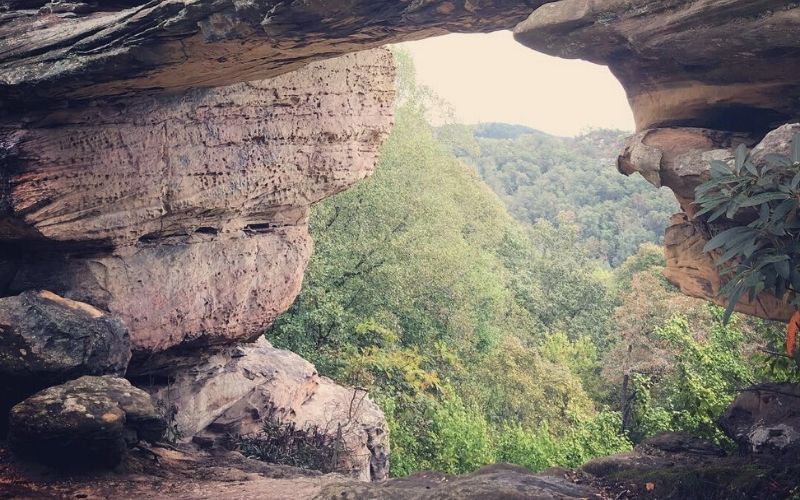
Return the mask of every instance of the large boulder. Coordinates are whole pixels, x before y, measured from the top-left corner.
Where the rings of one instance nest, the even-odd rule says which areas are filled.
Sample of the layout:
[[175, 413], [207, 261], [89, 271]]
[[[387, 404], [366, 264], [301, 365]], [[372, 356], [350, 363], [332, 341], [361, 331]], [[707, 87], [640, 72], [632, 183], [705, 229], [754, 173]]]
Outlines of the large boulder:
[[738, 444], [741, 451], [748, 453], [757, 453], [800, 458], [800, 384], [780, 383], [772, 383], [753, 386], [739, 394], [719, 420], [719, 424], [726, 434]]
[[87, 304], [63, 298], [48, 291], [28, 291], [16, 296], [0, 298], [0, 413], [0, 433], [5, 433], [8, 410], [15, 404], [37, 391], [52, 385], [62, 383], [82, 375], [124, 375], [131, 355], [128, 332], [120, 322], [98, 309]]
[[[313, 429], [341, 441], [343, 451], [333, 469], [363, 480], [381, 480], [387, 478], [389, 448], [388, 427], [383, 413], [364, 390], [341, 386], [326, 377], [321, 377], [312, 364], [291, 352], [274, 348], [263, 338], [253, 344], [233, 346], [208, 352], [189, 362], [174, 358], [159, 369], [160, 377], [169, 380], [164, 384], [147, 385], [148, 376], [143, 374], [138, 379], [160, 404], [167, 407], [176, 436], [185, 441], [191, 440], [208, 445], [230, 446], [230, 436], [254, 436], [261, 433], [266, 422], [284, 426], [291, 425], [299, 429]], [[166, 364], [170, 364], [175, 368], [168, 370]]]
[[134, 387], [125, 379], [107, 376], [101, 377], [85, 376], [61, 385], [48, 388], [28, 398], [12, 408], [9, 418], [9, 444], [16, 454], [49, 464], [65, 467], [97, 466], [112, 467], [119, 463], [128, 447], [135, 445], [141, 440], [155, 442], [162, 437], [166, 429], [166, 424], [147, 393]]

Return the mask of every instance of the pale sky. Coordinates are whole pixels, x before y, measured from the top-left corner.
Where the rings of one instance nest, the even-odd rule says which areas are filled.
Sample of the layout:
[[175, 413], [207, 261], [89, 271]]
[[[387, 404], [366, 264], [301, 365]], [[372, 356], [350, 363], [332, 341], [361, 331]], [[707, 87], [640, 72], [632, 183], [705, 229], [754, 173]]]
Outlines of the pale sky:
[[575, 135], [588, 128], [613, 128], [627, 130], [634, 130], [633, 118], [623, 89], [607, 68], [583, 61], [554, 58], [534, 51], [515, 42], [509, 30], [488, 34], [456, 34], [399, 44], [411, 53], [416, 66], [418, 81], [428, 86], [454, 106], [458, 121], [468, 123], [497, 121], [525, 125], [556, 135]]

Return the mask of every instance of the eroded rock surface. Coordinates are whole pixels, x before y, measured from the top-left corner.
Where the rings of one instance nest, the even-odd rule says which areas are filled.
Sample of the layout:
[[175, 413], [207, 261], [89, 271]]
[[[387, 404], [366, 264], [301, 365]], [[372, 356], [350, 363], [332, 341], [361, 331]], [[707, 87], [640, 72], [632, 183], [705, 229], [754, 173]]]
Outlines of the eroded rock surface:
[[[402, 41], [455, 32], [486, 32], [512, 28], [546, 0], [472, 0], [436, 1], [352, 0], [337, 2], [234, 1], [135, 0], [124, 2], [62, 2], [5, 0], [0, 7], [0, 106], [23, 101], [27, 106], [40, 105], [44, 99], [122, 94], [134, 92], [173, 91], [200, 86], [223, 86], [231, 83], [268, 78], [297, 69], [314, 60]], [[83, 8], [65, 9], [67, 4], [79, 4]]]
[[378, 498], [394, 500], [476, 500], [490, 498], [496, 498], [520, 500], [579, 499], [597, 497], [599, 492], [589, 487], [572, 483], [561, 476], [545, 474], [534, 474], [523, 467], [506, 464], [496, 464], [484, 467], [473, 473], [460, 476], [450, 476], [438, 473], [424, 472], [407, 477], [380, 483], [361, 484], [343, 483], [327, 485], [314, 498], [318, 500]]
[[299, 429], [315, 428], [342, 441], [342, 454], [335, 468], [363, 480], [384, 480], [388, 475], [389, 438], [387, 424], [382, 412], [363, 390], [338, 385], [326, 377], [320, 377], [312, 364], [291, 352], [274, 348], [263, 338], [254, 343], [233, 346], [195, 357], [191, 361], [172, 359], [169, 363], [177, 368], [170, 371], [158, 367], [158, 372], [170, 381], [147, 388], [145, 375], [138, 378], [162, 406], [168, 407], [175, 430], [182, 440], [227, 446], [231, 436], [259, 434], [262, 430], [264, 421], [270, 419], [282, 425], [293, 423]]
[[122, 320], [130, 330], [132, 347], [138, 357], [176, 346], [220, 344], [253, 339], [294, 301], [312, 247], [306, 224], [309, 204], [342, 190], [373, 171], [380, 146], [392, 124], [394, 100], [394, 67], [390, 53], [377, 49], [325, 61], [270, 80], [188, 92], [180, 96], [142, 97], [102, 101], [0, 126], [0, 240], [0, 293], [13, 294], [32, 288], [47, 288], [61, 295], [100, 307]]
[[28, 398], [12, 408], [9, 418], [9, 444], [17, 454], [50, 464], [69, 467], [92, 466], [112, 467], [119, 463], [128, 447], [136, 444], [141, 440], [155, 442], [161, 438], [166, 428], [165, 420], [160, 416], [147, 393], [132, 386], [127, 380], [108, 376], [103, 377], [85, 376], [72, 381], [46, 389]]
[[272, 465], [246, 458], [236, 452], [207, 452], [180, 445], [171, 448], [149, 447], [146, 454], [134, 450], [114, 473], [97, 471], [77, 477], [42, 475], [9, 457], [0, 443], [0, 476], [11, 495], [26, 498], [87, 498], [91, 500], [108, 498], [175, 499], [235, 499], [296, 500], [346, 498], [429, 499], [516, 499], [523, 500], [589, 498], [615, 498], [599, 495], [600, 491], [592, 487], [575, 484], [561, 474], [535, 474], [520, 467], [505, 465], [491, 465], [464, 477], [454, 477], [437, 473], [423, 472], [406, 478], [392, 479], [382, 483], [365, 483], [337, 474], [326, 474], [289, 467]]
[[560, 57], [583, 59], [608, 66], [624, 86], [635, 117], [638, 130], [670, 126], [693, 127], [763, 134], [769, 130], [800, 116], [800, 87], [794, 69], [800, 60], [800, 11], [795, 2], [759, 0], [675, 0], [659, 2], [648, 0], [563, 0], [543, 5], [514, 30], [518, 41], [536, 50]]
[[120, 322], [94, 307], [60, 297], [48, 291], [27, 291], [17, 296], [0, 298], [0, 438], [5, 435], [8, 412], [12, 406], [28, 396], [51, 385], [62, 383], [82, 375], [124, 375], [131, 355], [128, 332]]
[[[694, 188], [709, 178], [710, 162], [714, 159], [733, 163], [736, 148], [741, 144], [752, 147], [750, 158], [758, 165], [764, 161], [765, 155], [774, 153], [789, 156], [793, 136], [800, 131], [800, 123], [784, 124], [770, 132], [759, 141], [746, 134], [691, 128], [668, 128], [647, 130], [630, 137], [618, 161], [620, 171], [628, 175], [638, 172], [656, 186], [667, 186], [672, 189], [681, 204], [684, 212], [674, 215], [665, 233], [666, 277], [688, 295], [706, 299], [722, 305], [727, 303], [727, 298], [718, 294], [726, 278], [719, 276], [714, 260], [721, 256], [721, 250], [707, 254], [702, 249], [712, 236], [712, 229], [700, 218], [694, 218]], [[768, 293], [762, 293], [753, 302], [744, 296], [737, 305], [736, 311], [769, 319], [787, 321], [795, 311], [793, 307]]]
[[377, 50], [332, 59], [274, 79], [186, 92], [179, 96], [146, 97], [94, 102], [89, 106], [68, 109], [0, 125], [1, 185], [8, 185], [8, 193], [0, 193], [0, 238], [97, 243], [116, 246], [184, 234], [226, 234], [302, 224], [307, 206], [349, 186], [373, 172], [378, 148], [391, 127], [394, 101], [394, 66], [389, 52]]

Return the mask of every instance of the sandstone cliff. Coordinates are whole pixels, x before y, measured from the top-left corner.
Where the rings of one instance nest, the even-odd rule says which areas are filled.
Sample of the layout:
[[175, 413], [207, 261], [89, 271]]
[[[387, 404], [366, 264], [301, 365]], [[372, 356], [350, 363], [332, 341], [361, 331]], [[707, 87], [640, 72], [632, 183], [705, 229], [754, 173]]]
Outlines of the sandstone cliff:
[[[626, 88], [639, 130], [619, 159], [620, 170], [672, 188], [685, 209], [668, 233], [669, 277], [687, 293], [714, 299], [720, 283], [710, 259], [698, 251], [707, 235], [700, 222], [692, 220], [693, 187], [704, 179], [708, 158], [725, 158], [737, 144], [757, 145], [771, 130], [800, 118], [800, 90], [794, 70], [800, 56], [800, 11], [795, 2], [758, 0], [611, 0], [307, 1], [161, 0], [89, 1], [0, 0], [0, 297], [15, 297], [34, 289], [47, 289], [66, 298], [52, 300], [101, 315], [119, 338], [129, 339], [134, 358], [126, 373], [132, 378], [168, 376], [181, 381], [177, 397], [188, 409], [201, 404], [203, 391], [243, 365], [231, 346], [218, 365], [203, 359], [196, 348], [254, 340], [295, 299], [311, 247], [305, 219], [309, 205], [371, 174], [380, 145], [392, 124], [393, 72], [389, 55], [383, 50], [344, 54], [385, 44], [451, 32], [477, 32], [513, 28], [520, 42], [550, 54], [607, 64]], [[230, 405], [203, 405], [207, 422], [194, 422], [184, 413], [179, 420], [187, 433], [201, 433], [212, 423], [228, 425], [239, 409], [252, 411], [254, 402], [276, 397], [262, 389], [270, 378], [244, 368], [243, 378], [260, 380], [247, 395], [228, 391]], [[553, 495], [586, 497], [587, 490], [514, 471], [496, 470], [489, 472], [511, 490], [523, 487]], [[35, 413], [37, 401], [53, 401], [52, 394], [73, 394], [80, 401], [101, 386], [125, 386], [115, 382], [64, 383], [34, 397], [17, 414]], [[108, 359], [69, 369], [70, 376], [119, 374], [125, 369]], [[761, 297], [756, 304], [740, 304], [743, 312], [785, 319], [784, 306]], [[125, 396], [107, 390], [100, 407], [114, 409]], [[5, 317], [16, 318], [22, 299], [7, 299]], [[238, 470], [214, 484], [233, 495], [229, 479], [249, 474]], [[194, 498], [201, 494], [191, 485], [174, 483], [175, 492]], [[186, 462], [209, 465], [205, 458], [176, 458], [186, 475]], [[53, 328], [53, 339], [70, 338], [70, 328]], [[60, 311], [67, 317], [90, 322], [91, 315]], [[353, 394], [350, 389], [327, 386], [324, 393]], [[190, 361], [178, 373], [172, 362], [180, 356]], [[200, 366], [207, 369], [199, 387], [194, 385]], [[380, 449], [365, 428], [366, 446]], [[304, 491], [317, 495], [323, 488], [318, 482]], [[171, 392], [163, 387], [152, 390], [158, 398]], [[114, 441], [129, 430], [115, 426]], [[297, 413], [304, 404], [281, 404]], [[472, 488], [471, 478], [451, 483]], [[104, 425], [100, 414], [86, 425]], [[120, 420], [116, 409], [105, 427]], [[425, 482], [417, 495], [430, 496]], [[69, 496], [84, 494], [66, 485]]]

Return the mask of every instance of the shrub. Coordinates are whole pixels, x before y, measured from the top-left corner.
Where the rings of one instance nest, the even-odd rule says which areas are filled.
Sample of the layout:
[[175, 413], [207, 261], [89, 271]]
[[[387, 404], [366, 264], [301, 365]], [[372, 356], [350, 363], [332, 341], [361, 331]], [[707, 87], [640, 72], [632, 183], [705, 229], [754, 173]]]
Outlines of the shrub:
[[348, 451], [345, 447], [340, 430], [338, 433], [330, 433], [316, 426], [300, 429], [293, 422], [285, 424], [280, 422], [273, 414], [264, 419], [262, 432], [254, 435], [247, 435], [239, 436], [236, 440], [239, 451], [246, 456], [270, 463], [288, 465], [296, 467], [321, 471], [325, 473], [334, 472], [348, 472], [341, 470], [340, 458], [346, 455]]
[[800, 305], [800, 299], [797, 294], [800, 289], [800, 218], [796, 217], [800, 197], [800, 133], [792, 140], [791, 157], [768, 153], [758, 165], [753, 160], [744, 144], [737, 149], [733, 169], [724, 161], [711, 161], [710, 180], [695, 188], [696, 203], [700, 208], [696, 216], [706, 215], [709, 223], [718, 222], [712, 229], [714, 235], [703, 248], [705, 252], [722, 251], [716, 263], [721, 274], [729, 278], [720, 293], [730, 298], [724, 320], [730, 316], [736, 303], [744, 293], [748, 293], [751, 301], [762, 291], [767, 291], [782, 299], [790, 299], [795, 306]]

